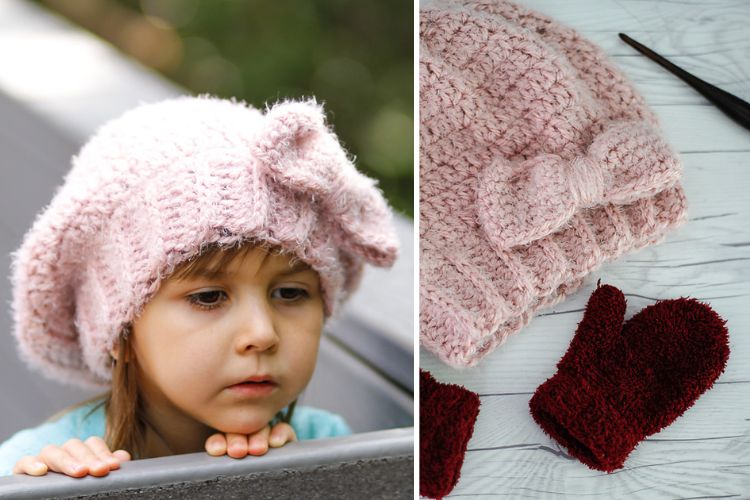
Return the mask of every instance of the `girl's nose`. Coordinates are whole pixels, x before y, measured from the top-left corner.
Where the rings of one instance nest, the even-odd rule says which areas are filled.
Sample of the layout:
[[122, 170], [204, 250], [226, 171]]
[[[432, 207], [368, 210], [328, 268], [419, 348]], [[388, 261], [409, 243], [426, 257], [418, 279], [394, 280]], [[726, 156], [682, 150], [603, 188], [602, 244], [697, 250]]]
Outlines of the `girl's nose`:
[[247, 301], [240, 306], [238, 312], [239, 320], [235, 342], [236, 351], [241, 354], [250, 350], [259, 351], [264, 351], [272, 349], [276, 346], [279, 340], [274, 324], [271, 312], [269, 306], [261, 301]]

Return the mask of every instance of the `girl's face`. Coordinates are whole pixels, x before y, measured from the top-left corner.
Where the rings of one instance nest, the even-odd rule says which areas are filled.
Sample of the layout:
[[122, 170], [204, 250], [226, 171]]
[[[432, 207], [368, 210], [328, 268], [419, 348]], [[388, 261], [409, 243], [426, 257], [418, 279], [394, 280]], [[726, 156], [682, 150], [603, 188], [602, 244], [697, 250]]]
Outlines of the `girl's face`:
[[186, 418], [222, 432], [249, 434], [262, 428], [282, 409], [298, 397], [313, 375], [324, 317], [318, 274], [301, 261], [291, 268], [289, 257], [273, 254], [258, 246], [235, 257], [219, 276], [209, 276], [167, 279], [133, 324], [133, 348], [139, 368], [138, 384], [150, 418], [187, 426]]

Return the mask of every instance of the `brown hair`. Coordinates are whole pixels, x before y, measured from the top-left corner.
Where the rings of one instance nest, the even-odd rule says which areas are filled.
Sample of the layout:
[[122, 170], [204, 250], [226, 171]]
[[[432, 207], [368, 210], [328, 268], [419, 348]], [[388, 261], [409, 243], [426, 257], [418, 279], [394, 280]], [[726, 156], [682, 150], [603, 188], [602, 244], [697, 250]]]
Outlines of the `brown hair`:
[[[113, 359], [111, 390], [104, 395], [104, 403], [107, 425], [104, 439], [111, 450], [123, 449], [129, 452], [134, 459], [143, 458], [145, 431], [148, 424], [143, 411], [143, 405], [137, 384], [138, 365], [130, 337], [131, 329], [129, 324], [123, 330], [118, 340], [117, 359]], [[215, 273], [224, 270], [234, 258], [240, 255], [244, 256], [255, 246], [251, 244], [223, 247], [216, 245], [207, 246], [198, 257], [180, 265], [170, 276], [179, 279], [186, 279], [194, 276], [202, 270]], [[296, 399], [288, 407], [287, 412], [279, 411], [271, 424], [282, 422], [290, 423], [296, 404]]]
[[133, 352], [132, 344], [129, 340], [129, 327], [119, 336], [117, 359], [113, 359], [112, 370], [112, 382], [111, 389], [105, 396], [106, 429], [104, 439], [112, 451], [122, 449], [128, 451], [134, 459], [141, 458], [143, 452], [145, 432], [146, 428], [141, 398], [137, 386], [137, 360]]

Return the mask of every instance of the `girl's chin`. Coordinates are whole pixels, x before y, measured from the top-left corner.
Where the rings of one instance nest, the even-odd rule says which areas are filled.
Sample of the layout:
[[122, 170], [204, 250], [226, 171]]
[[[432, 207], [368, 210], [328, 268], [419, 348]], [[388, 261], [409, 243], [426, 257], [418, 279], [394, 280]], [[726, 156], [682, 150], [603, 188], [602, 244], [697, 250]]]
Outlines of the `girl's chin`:
[[258, 432], [268, 425], [275, 413], [270, 415], [255, 415], [251, 417], [237, 419], [225, 420], [218, 425], [214, 427], [217, 431], [225, 433], [232, 433], [248, 435]]

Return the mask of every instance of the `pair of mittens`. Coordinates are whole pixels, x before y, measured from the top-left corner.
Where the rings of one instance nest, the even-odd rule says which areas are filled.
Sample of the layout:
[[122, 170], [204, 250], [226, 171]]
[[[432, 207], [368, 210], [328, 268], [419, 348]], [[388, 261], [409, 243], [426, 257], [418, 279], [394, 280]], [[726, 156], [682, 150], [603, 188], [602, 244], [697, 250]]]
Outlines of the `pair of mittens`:
[[468, 442], [471, 437], [479, 411], [480, 403], [478, 395], [458, 385], [441, 383], [435, 380], [429, 372], [420, 369], [420, 495], [438, 499], [450, 493], [458, 481]]
[[569, 450], [570, 454], [593, 469], [609, 472], [622, 467], [627, 457], [640, 441], [669, 425], [694, 403], [701, 394], [710, 388], [724, 369], [729, 355], [728, 334], [724, 321], [709, 306], [694, 299], [684, 298], [660, 301], [644, 309], [624, 323], [626, 304], [623, 293], [611, 285], [598, 286], [589, 299], [583, 318], [567, 351], [557, 366], [558, 372], [538, 387], [529, 404], [532, 416], [544, 431]]

